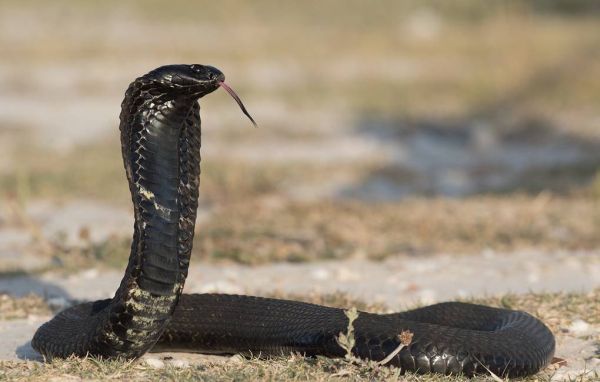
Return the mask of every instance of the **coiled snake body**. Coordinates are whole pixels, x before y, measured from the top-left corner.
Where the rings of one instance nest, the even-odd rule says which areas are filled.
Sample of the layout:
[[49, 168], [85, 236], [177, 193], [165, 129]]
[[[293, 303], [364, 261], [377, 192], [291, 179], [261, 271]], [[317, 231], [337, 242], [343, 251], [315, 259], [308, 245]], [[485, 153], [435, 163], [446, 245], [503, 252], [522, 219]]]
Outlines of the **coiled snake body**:
[[[343, 310], [299, 302], [244, 296], [210, 294], [202, 295], [181, 295], [187, 274], [195, 225], [200, 173], [200, 123], [198, 99], [222, 86], [234, 96], [244, 111], [248, 115], [234, 92], [223, 83], [224, 75], [214, 67], [198, 65], [170, 65], [158, 68], [132, 82], [125, 94], [120, 119], [122, 154], [134, 206], [135, 222], [130, 258], [122, 281], [112, 299], [86, 303], [68, 308], [40, 327], [34, 335], [32, 346], [46, 357], [87, 356], [135, 358], [154, 348], [164, 348], [222, 354], [232, 353], [274, 355], [296, 352], [308, 355], [342, 356], [346, 353], [335, 340], [340, 332], [345, 332], [349, 321]], [[398, 334], [405, 329], [413, 333], [412, 342], [393, 357], [389, 363], [410, 371], [471, 374], [490, 371], [503, 376], [531, 375], [547, 365], [553, 354], [555, 345], [553, 335], [543, 323], [524, 312], [454, 302], [438, 304], [402, 313], [379, 315], [361, 312], [354, 324], [356, 343], [352, 351], [356, 357], [382, 360], [399, 346]]]

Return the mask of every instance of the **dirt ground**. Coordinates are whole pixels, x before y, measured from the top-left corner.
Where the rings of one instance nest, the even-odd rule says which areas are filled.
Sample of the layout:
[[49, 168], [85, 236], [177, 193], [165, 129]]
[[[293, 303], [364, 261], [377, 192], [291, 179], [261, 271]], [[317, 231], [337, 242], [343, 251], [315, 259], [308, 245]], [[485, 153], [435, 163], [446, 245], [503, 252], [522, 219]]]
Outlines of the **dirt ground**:
[[[321, 295], [334, 292], [341, 292], [353, 298], [385, 305], [391, 311], [402, 310], [415, 305], [465, 298], [541, 292], [573, 292], [585, 294], [600, 286], [600, 252], [578, 253], [542, 253], [530, 251], [506, 254], [490, 252], [478, 255], [464, 256], [437, 255], [424, 258], [396, 257], [381, 261], [357, 260], [314, 262], [303, 264], [271, 264], [259, 266], [200, 264], [192, 265], [186, 287], [186, 293], [201, 293], [212, 292], [263, 295]], [[118, 270], [100, 270], [92, 268], [68, 276], [46, 273], [41, 276], [17, 276], [0, 280], [0, 290], [13, 296], [41, 295], [55, 310], [75, 302], [112, 297], [122, 275]], [[560, 381], [567, 376], [593, 375], [600, 372], [600, 360], [598, 356], [598, 340], [600, 336], [600, 325], [574, 318], [567, 326], [561, 328], [562, 333], [558, 338], [556, 356], [568, 361], [551, 379]], [[41, 360], [40, 356], [30, 347], [29, 342], [36, 328], [51, 316], [48, 311], [30, 314], [20, 319], [0, 320], [0, 360]], [[181, 354], [149, 354], [144, 357], [148, 365], [164, 364], [163, 358], [171, 359], [166, 363], [202, 364], [209, 361], [201, 356]]]
[[[119, 283], [128, 250], [133, 220], [117, 134], [119, 105], [129, 81], [160, 64], [190, 62], [212, 64], [223, 70], [261, 127], [253, 130], [223, 91], [202, 99], [202, 182], [197, 234], [186, 293], [218, 292], [318, 299], [339, 291], [351, 300], [380, 305], [390, 312], [439, 301], [472, 298], [505, 306], [517, 299], [516, 307], [548, 319], [558, 341], [556, 354], [567, 362], [539, 380], [593, 380], [600, 377], [600, 322], [590, 314], [600, 307], [600, 124], [600, 41], [597, 31], [597, 8], [579, 11], [580, 4], [505, 3], [384, 1], [385, 5], [365, 7], [358, 2], [255, 3], [171, 1], [168, 8], [157, 2], [74, 2], [0, 1], [0, 140], [0, 379], [44, 378], [40, 370], [56, 367], [56, 380], [107, 378], [101, 363], [97, 374], [78, 374], [79, 361], [44, 365], [28, 343], [36, 328], [57, 311], [75, 302], [111, 297]], [[198, 378], [194, 365], [239, 361], [182, 354], [148, 354], [145, 367], [153, 370], [176, 364], [191, 371], [188, 379]], [[247, 362], [248, 370], [269, 368], [267, 364]], [[319, 381], [337, 377], [338, 371], [319, 374]], [[230, 379], [252, 380], [252, 376], [235, 372]], [[229, 365], [213, 372], [226, 375]], [[152, 374], [155, 380], [176, 377]], [[370, 373], [356, 378], [379, 379]]]

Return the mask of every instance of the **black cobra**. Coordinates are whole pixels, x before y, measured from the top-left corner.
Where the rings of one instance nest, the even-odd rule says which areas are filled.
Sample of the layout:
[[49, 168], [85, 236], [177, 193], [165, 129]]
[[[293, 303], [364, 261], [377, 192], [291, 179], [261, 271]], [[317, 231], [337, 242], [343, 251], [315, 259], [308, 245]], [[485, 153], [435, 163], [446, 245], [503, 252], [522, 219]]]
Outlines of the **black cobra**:
[[[135, 358], [154, 348], [222, 354], [279, 355], [295, 351], [307, 355], [344, 356], [345, 352], [336, 341], [340, 332], [345, 332], [349, 321], [343, 310], [299, 302], [244, 296], [209, 294], [181, 295], [188, 270], [196, 217], [200, 169], [200, 123], [198, 99], [222, 86], [234, 96], [245, 113], [249, 116], [233, 91], [223, 83], [224, 75], [214, 67], [198, 65], [171, 65], [161, 67], [135, 80], [126, 92], [120, 117], [122, 154], [134, 206], [135, 220], [131, 253], [124, 277], [113, 299], [80, 304], [65, 310], [39, 328], [32, 341], [33, 347], [46, 357], [87, 356]], [[358, 357], [381, 361], [399, 346], [398, 334], [405, 329], [413, 333], [412, 342], [391, 359], [390, 364], [412, 371], [470, 375], [490, 371], [501, 376], [520, 376], [535, 373], [549, 363], [555, 348], [554, 336], [544, 324], [527, 313], [463, 303], [450, 302], [400, 313], [379, 315], [361, 312], [354, 323], [356, 342], [352, 352]]]

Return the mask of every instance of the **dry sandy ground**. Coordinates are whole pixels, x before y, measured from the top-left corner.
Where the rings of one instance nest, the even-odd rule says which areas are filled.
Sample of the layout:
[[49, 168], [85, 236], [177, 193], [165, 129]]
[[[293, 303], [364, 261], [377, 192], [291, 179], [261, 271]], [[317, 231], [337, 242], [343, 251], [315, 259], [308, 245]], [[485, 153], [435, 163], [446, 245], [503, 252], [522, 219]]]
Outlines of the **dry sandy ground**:
[[[71, 17], [69, 23], [62, 23], [61, 9], [32, 12], [17, 8], [0, 13], [0, 47], [9, 48], [13, 60], [0, 64], [0, 81], [8, 83], [0, 92], [0, 175], [19, 167], [17, 138], [27, 137], [29, 143], [66, 152], [83, 144], [91, 144], [116, 134], [119, 106], [125, 86], [142, 71], [166, 63], [213, 59], [228, 74], [262, 128], [253, 131], [223, 92], [203, 101], [203, 156], [216, 162], [220, 157], [247, 162], [359, 165], [380, 164], [383, 170], [358, 183], [337, 175], [306, 187], [306, 181], [287, 185], [289, 198], [309, 199], [322, 197], [391, 200], [415, 193], [461, 196], [480, 192], [509, 189], [528, 181], [532, 172], [549, 173], [553, 168], [597, 168], [598, 142], [571, 133], [575, 125], [587, 124], [587, 131], [597, 132], [598, 115], [593, 102], [581, 105], [581, 98], [564, 96], [574, 90], [559, 82], [561, 104], [570, 97], [576, 109], [553, 108], [546, 114], [563, 116], [546, 120], [506, 122], [505, 115], [520, 107], [503, 104], [501, 94], [490, 92], [491, 99], [499, 98], [500, 122], [487, 114], [479, 121], [476, 110], [452, 123], [442, 111], [437, 121], [395, 119], [385, 113], [375, 118], [356, 109], [356, 103], [335, 93], [318, 102], [290, 102], [285, 91], [302, 99], [301, 86], [316, 70], [290, 55], [306, 49], [285, 49], [285, 54], [266, 59], [259, 53], [270, 49], [269, 36], [279, 36], [272, 26], [241, 25], [175, 22], [166, 26], [191, 35], [219, 36], [173, 54], [173, 42], [155, 20], [143, 22], [121, 8], [100, 25], [94, 11], [89, 18]], [[474, 256], [443, 254], [421, 257], [398, 257], [376, 262], [359, 259], [301, 264], [275, 264], [253, 267], [238, 265], [193, 264], [185, 291], [264, 294], [283, 293], [297, 294], [343, 292], [359, 299], [384, 302], [391, 310], [401, 310], [416, 303], [428, 303], [462, 297], [548, 291], [584, 292], [600, 286], [600, 251], [543, 253], [535, 250], [507, 254], [486, 252]], [[455, 50], [437, 59], [429, 53], [412, 57], [402, 49], [383, 49], [387, 55], [366, 61], [356, 36], [339, 41], [352, 41], [344, 55], [323, 44], [333, 54], [316, 61], [325, 87], [338, 87], [370, 73], [373, 90], [378, 82], [392, 83], [394, 108], [410, 111], [409, 99], [426, 99], [428, 117], [441, 108], [462, 110], [457, 78], [494, 78], [494, 72], [471, 72], [472, 64], [454, 74], [452, 67], [479, 61], [486, 54], [472, 53], [474, 60]], [[76, 246], [82, 227], [89, 228], [91, 242], [101, 242], [114, 235], [132, 231], [131, 211], [84, 200], [70, 200], [58, 206], [45, 200], [28, 201], [26, 214], [38, 225], [44, 238], [61, 238], [67, 246]], [[112, 297], [122, 272], [87, 269], [69, 276], [52, 274], [0, 278], [0, 291], [20, 296], [29, 293], [37, 293], [59, 308], [73, 301]], [[564, 330], [570, 333], [559, 341], [557, 355], [570, 362], [554, 377], [558, 380], [589, 370], [600, 371], [598, 344], [588, 339], [600, 336], [599, 328], [580, 320]], [[0, 204], [0, 269], [35, 271], [46, 266], [41, 257], [29, 255], [33, 232], [7, 224]], [[20, 320], [0, 321], [0, 360], [39, 359], [28, 344], [36, 328], [49, 317], [32, 317]], [[408, 28], [377, 35], [377, 41], [391, 36], [395, 47], [414, 25], [431, 39], [442, 38], [451, 30], [437, 14], [418, 12]], [[474, 46], [474, 39], [490, 47], [494, 63], [505, 55], [518, 70], [513, 50], [477, 37], [499, 34], [493, 26], [482, 33], [463, 33], [465, 46]], [[515, 106], [552, 92], [543, 87], [536, 94], [536, 81], [516, 75], [517, 80], [497, 83], [518, 83]], [[413, 97], [397, 91], [417, 83], [420, 77], [439, 84], [434, 93]], [[294, 31], [316, 33], [333, 47], [335, 29], [317, 28], [309, 32], [301, 19]], [[222, 52], [238, 50], [240, 37], [251, 53], [245, 61]], [[588, 33], [579, 33], [565, 39], [547, 38], [552, 44], [573, 45]], [[50, 55], [42, 60], [46, 48], [38, 51], [37, 46], [57, 43], [57, 57]], [[155, 55], [141, 54], [148, 41], [163, 48]], [[99, 43], [107, 50], [96, 54], [81, 48]], [[531, 35], [519, 33], [518, 40], [500, 42], [518, 46]], [[151, 363], [161, 364], [160, 356], [150, 354]], [[529, 44], [541, 49], [545, 46], [534, 39]], [[174, 360], [194, 360], [178, 354]], [[563, 55], [577, 57], [570, 49]], [[567, 70], [565, 78], [577, 77]], [[409, 173], [400, 183], [396, 177]], [[537, 62], [530, 53], [526, 61]], [[92, 55], [80, 57], [80, 50]], [[527, 71], [539, 72], [537, 65]], [[504, 67], [501, 60], [493, 66]]]
[[[379, 262], [357, 258], [339, 261], [300, 263], [277, 263], [258, 266], [247, 266], [229, 263], [196, 263], [192, 265], [186, 287], [186, 293], [222, 292], [227, 293], [268, 295], [277, 294], [324, 294], [338, 291], [365, 301], [381, 302], [392, 310], [403, 310], [415, 304], [426, 304], [450, 299], [533, 292], [584, 292], [600, 287], [600, 252], [547, 252], [531, 250], [506, 253], [487, 251], [474, 255], [446, 254], [391, 257]], [[84, 200], [75, 200], [59, 205], [43, 202], [30, 203], [26, 212], [36, 223], [44, 236], [50, 238], [60, 236], [65, 244], [77, 246], [81, 227], [92, 227], [90, 241], [99, 242], [117, 234], [131, 231], [132, 218], [128, 210]], [[38, 276], [26, 275], [0, 278], [0, 291], [16, 296], [22, 296], [32, 293], [42, 296], [55, 308], [67, 306], [75, 300], [92, 300], [112, 297], [122, 275], [121, 271], [92, 269], [65, 276], [58, 273], [44, 273]], [[562, 329], [569, 334], [560, 336], [556, 355], [568, 361], [568, 366], [560, 368], [554, 379], [559, 380], [588, 371], [600, 371], [597, 339], [600, 334], [600, 328], [580, 320]], [[30, 346], [29, 342], [36, 328], [49, 317], [30, 316], [26, 319], [0, 321], [0, 360], [40, 359]], [[4, 227], [0, 232], [0, 266], [31, 271], [46, 266], [41, 257], [28, 255], [33, 233], [23, 228]], [[204, 357], [186, 354], [173, 355], [173, 362], [184, 364], [191, 362], [206, 362]], [[164, 365], [163, 354], [150, 354], [145, 357], [151, 365]]]
[[[356, 259], [352, 260], [301, 264], [275, 264], [253, 267], [238, 265], [195, 264], [192, 268], [185, 288], [188, 293], [216, 292], [266, 295], [276, 293], [310, 294], [340, 291], [364, 300], [382, 302], [392, 310], [401, 310], [416, 303], [429, 303], [463, 297], [525, 292], [560, 291], [584, 292], [600, 286], [600, 252], [562, 253], [541, 253], [532, 251], [507, 254], [489, 252], [476, 256], [458, 256], [442, 255], [416, 258], [398, 257], [379, 262]], [[73, 300], [88, 300], [111, 297], [121, 277], [121, 272], [89, 269], [66, 277], [50, 273], [39, 277], [23, 276], [0, 279], [0, 290], [19, 296], [33, 293], [44, 296], [53, 306], [66, 306]], [[570, 375], [592, 370], [600, 372], [600, 361], [597, 357], [598, 345], [593, 339], [600, 333], [600, 329], [583, 321], [577, 321], [564, 330], [571, 334], [560, 338], [556, 355], [568, 361], [568, 366], [562, 368], [553, 378], [560, 380]], [[0, 359], [10, 360], [23, 359], [39, 360], [39, 356], [30, 348], [29, 341], [37, 327], [49, 317], [30, 317], [22, 320], [0, 321]], [[203, 362], [204, 358], [185, 354], [174, 355], [175, 363]], [[145, 357], [150, 364], [161, 364], [164, 354], [150, 354]]]

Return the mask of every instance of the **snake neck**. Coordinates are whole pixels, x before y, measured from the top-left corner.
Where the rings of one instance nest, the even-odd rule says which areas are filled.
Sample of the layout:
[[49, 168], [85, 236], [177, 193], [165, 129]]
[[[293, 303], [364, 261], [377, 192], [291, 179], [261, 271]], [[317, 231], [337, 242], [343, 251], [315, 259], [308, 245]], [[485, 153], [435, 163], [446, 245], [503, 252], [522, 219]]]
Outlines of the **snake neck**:
[[128, 265], [123, 279], [112, 301], [102, 310], [109, 315], [106, 323], [97, 327], [98, 342], [117, 356], [137, 357], [152, 347], [164, 330], [178, 301], [186, 278], [192, 244], [198, 198], [200, 130], [199, 107], [195, 99], [176, 97], [164, 92], [142, 77], [132, 83], [126, 93], [120, 117], [121, 140], [124, 162], [133, 202], [135, 219], [133, 240]]

